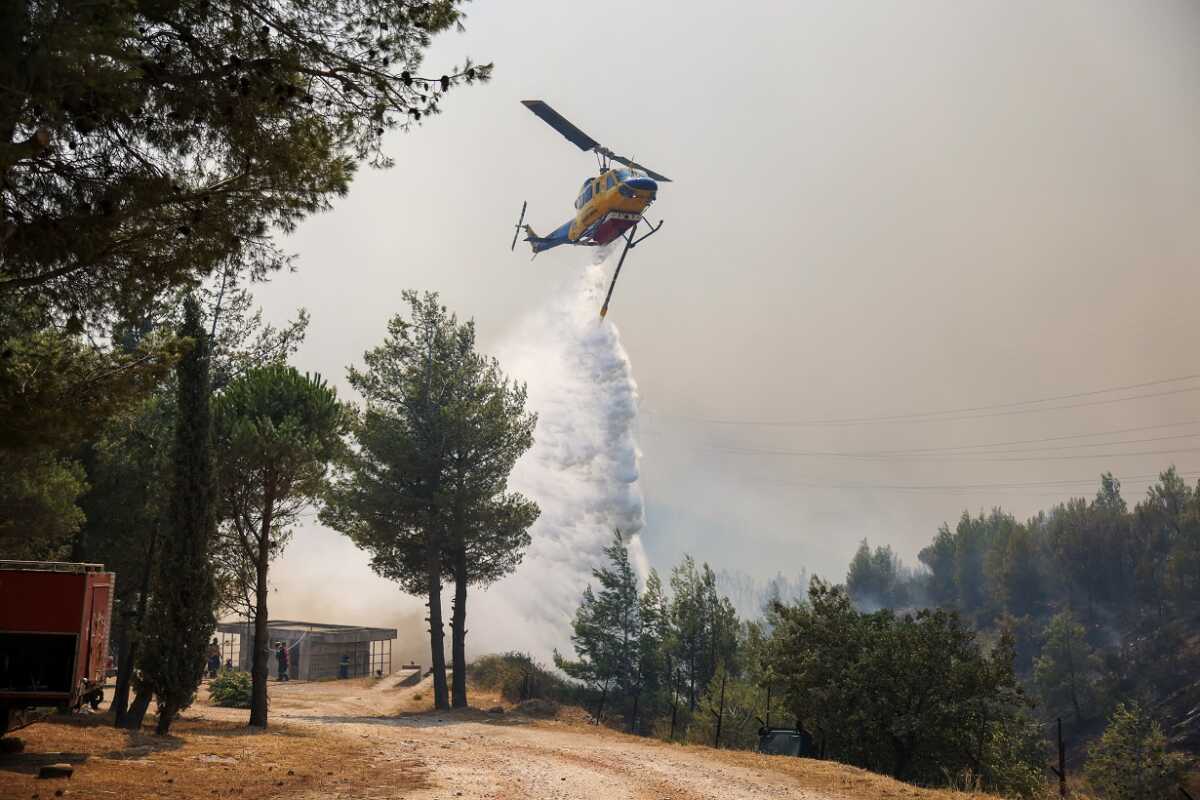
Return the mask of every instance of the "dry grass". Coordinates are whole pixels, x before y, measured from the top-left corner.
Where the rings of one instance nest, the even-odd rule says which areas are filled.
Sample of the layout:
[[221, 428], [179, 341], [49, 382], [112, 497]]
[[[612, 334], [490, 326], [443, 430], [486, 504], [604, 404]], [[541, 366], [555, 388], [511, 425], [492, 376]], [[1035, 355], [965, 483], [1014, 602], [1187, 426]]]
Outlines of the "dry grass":
[[[130, 732], [113, 729], [107, 715], [88, 717], [55, 717], [19, 732], [25, 744], [25, 752], [0, 756], [0, 798], [53, 798], [60, 789], [69, 796], [131, 800], [145, 798], [211, 799], [217, 797], [274, 798], [310, 794], [323, 795], [353, 787], [373, 786], [381, 790], [415, 788], [425, 785], [423, 764], [386, 758], [366, 741], [315, 728], [274, 724], [267, 732], [252, 732], [240, 723], [186, 718], [175, 723], [170, 736], [160, 737], [146, 731]], [[41, 780], [35, 776], [42, 765], [68, 761], [76, 767], [71, 779]]]
[[892, 778], [835, 762], [777, 756], [769, 756], [743, 751], [713, 751], [706, 748], [695, 748], [705, 750], [713, 757], [734, 765], [775, 771], [792, 777], [801, 786], [834, 794], [858, 798], [906, 798], [917, 800], [995, 800], [996, 796], [977, 792], [921, 788], [897, 781]]
[[642, 745], [668, 748], [707, 760], [717, 760], [732, 766], [779, 773], [788, 776], [800, 787], [842, 798], [892, 800], [999, 800], [998, 796], [975, 791], [924, 788], [904, 783], [889, 777], [832, 761], [764, 755], [749, 751], [717, 750], [701, 745], [670, 743], [656, 739], [636, 736], [581, 721], [586, 715], [581, 710], [565, 707], [556, 720], [534, 722], [538, 726], [555, 725], [576, 728], [591, 735], [636, 742]]

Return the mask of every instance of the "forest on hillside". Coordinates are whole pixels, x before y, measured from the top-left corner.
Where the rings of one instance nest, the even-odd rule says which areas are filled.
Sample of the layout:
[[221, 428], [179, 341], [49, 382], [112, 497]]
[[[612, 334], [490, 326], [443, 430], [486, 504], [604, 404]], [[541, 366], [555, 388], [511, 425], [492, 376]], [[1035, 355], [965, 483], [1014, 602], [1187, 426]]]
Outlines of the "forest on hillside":
[[955, 611], [986, 638], [1008, 631], [1014, 639], [1016, 672], [1037, 702], [1037, 714], [1047, 721], [1062, 717], [1069, 738], [1078, 743], [1097, 735], [1119, 702], [1138, 701], [1160, 719], [1174, 747], [1195, 751], [1200, 744], [1200, 556], [1200, 487], [1189, 486], [1172, 466], [1130, 508], [1114, 475], [1103, 474], [1095, 497], [1069, 499], [1022, 522], [999, 508], [974, 515], [964, 512], [954, 527], [943, 525], [919, 555], [920, 567], [906, 570], [890, 547], [862, 544], [849, 565], [845, 586], [854, 602], [863, 609], [936, 607]]
[[1062, 721], [1070, 783], [1105, 798], [1157, 797], [1181, 787], [1200, 738], [1200, 488], [1189, 487], [1171, 467], [1131, 510], [1112, 474], [1103, 475], [1095, 499], [1070, 499], [1023, 522], [998, 508], [941, 526], [913, 569], [904, 566], [891, 547], [860, 544], [842, 585], [811, 577], [805, 594], [781, 575], [763, 585], [685, 556], [664, 581], [653, 569], [641, 589], [619, 532], [582, 599], [573, 624], [574, 657], [556, 654], [555, 665], [573, 681], [564, 681], [521, 654], [485, 658], [476, 664], [477, 677], [520, 700], [542, 696], [584, 704], [597, 720], [643, 735], [721, 747], [754, 748], [762, 726], [802, 728], [816, 754], [924, 785], [978, 786], [1010, 796], [1037, 797], [1053, 782], [1054, 738]]

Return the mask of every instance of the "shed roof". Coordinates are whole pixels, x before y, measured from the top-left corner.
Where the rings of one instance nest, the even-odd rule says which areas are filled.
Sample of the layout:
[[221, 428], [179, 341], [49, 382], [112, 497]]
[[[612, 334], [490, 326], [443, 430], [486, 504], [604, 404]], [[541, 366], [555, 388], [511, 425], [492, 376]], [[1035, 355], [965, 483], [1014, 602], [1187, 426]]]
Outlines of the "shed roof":
[[[291, 620], [270, 620], [268, 626], [271, 636], [275, 636], [287, 633], [335, 640], [340, 642], [353, 641], [374, 641], [397, 639], [397, 629], [347, 625]], [[253, 623], [245, 620], [218, 623], [217, 630], [224, 633], [249, 633], [252, 629]]]

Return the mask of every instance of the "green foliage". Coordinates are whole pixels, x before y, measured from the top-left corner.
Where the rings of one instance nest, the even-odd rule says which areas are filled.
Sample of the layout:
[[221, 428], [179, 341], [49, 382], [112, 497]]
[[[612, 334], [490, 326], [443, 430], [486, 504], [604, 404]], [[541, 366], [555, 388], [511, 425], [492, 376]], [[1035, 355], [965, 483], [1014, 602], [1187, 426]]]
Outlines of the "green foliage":
[[1012, 766], [989, 761], [999, 753], [1013, 750], [1000, 744], [1026, 731], [1025, 703], [1012, 672], [1011, 640], [1005, 638], [991, 655], [982, 652], [972, 631], [955, 615], [938, 609], [899, 617], [887, 610], [865, 615], [855, 610], [845, 590], [813, 579], [807, 604], [777, 608], [778, 621], [770, 647], [770, 668], [792, 710], [826, 746], [831, 757], [910, 781], [938, 782], [969, 769], [988, 785], [995, 783], [998, 769]]
[[[696, 711], [687, 727], [687, 741], [697, 744], [735, 749], [754, 750], [758, 743], [758, 730], [764, 710], [764, 690], [752, 681], [730, 675], [721, 664], [699, 697]], [[720, 722], [720, 735], [718, 743], [717, 734], [718, 719]], [[775, 723], [785, 722], [777, 717]]]
[[1069, 611], [1064, 611], [1051, 619], [1044, 633], [1044, 642], [1041, 653], [1034, 662], [1034, 680], [1049, 716], [1073, 715], [1077, 723], [1085, 721], [1094, 714], [1097, 699], [1096, 685], [1101, 667], [1099, 658], [1092, 652], [1086, 640], [1084, 627], [1077, 623]]
[[462, 0], [439, 0], [418, 5], [352, 0], [305, 2], [158, 0], [152, 3], [7, 3], [0, 7], [0, 80], [7, 97], [0, 104], [0, 295], [36, 298], [65, 316], [98, 317], [113, 309], [138, 309], [169, 288], [193, 284], [219, 266], [234, 263], [258, 276], [288, 263], [271, 241], [268, 227], [289, 231], [305, 216], [328, 207], [330, 197], [345, 193], [358, 160], [389, 164], [379, 148], [386, 129], [403, 129], [436, 112], [449, 86], [488, 78], [490, 68], [467, 65], [444, 76], [415, 75], [431, 35], [460, 25]]
[[70, 542], [83, 523], [85, 517], [75, 501], [86, 489], [84, 469], [78, 462], [57, 456], [47, 447], [17, 452], [0, 450], [0, 508], [4, 509], [0, 519], [0, 557], [25, 560], [64, 560], [70, 549]]
[[252, 683], [250, 674], [244, 671], [232, 670], [222, 670], [216, 677], [210, 681], [209, 688], [211, 702], [218, 706], [236, 708], [251, 708]]
[[[144, 322], [150, 310], [221, 271], [223, 286], [264, 276], [291, 263], [272, 238], [346, 193], [359, 162], [390, 166], [380, 146], [387, 129], [405, 130], [438, 110], [449, 87], [489, 79], [491, 66], [454, 67], [445, 75], [420, 76], [417, 71], [434, 34], [461, 26], [463, 0], [408, 4], [353, 0], [241, 0], [67, 3], [12, 1], [0, 6], [0, 286], [0, 449], [48, 444], [63, 456], [112, 416], [145, 400], [179, 356], [180, 344], [149, 338], [135, 351], [121, 345], [122, 334]], [[228, 377], [214, 369], [213, 384], [219, 389]]]
[[[79, 330], [44, 326], [42, 316], [0, 296], [0, 451], [50, 450], [61, 453], [76, 448], [83, 439], [96, 433], [104, 419], [132, 408], [165, 377], [180, 353], [175, 343], [149, 339], [129, 350], [103, 350], [88, 342]], [[0, 249], [0, 265], [5, 263]]]
[[1137, 800], [1171, 797], [1183, 782], [1189, 766], [1188, 759], [1180, 754], [1169, 752], [1166, 739], [1158, 722], [1137, 704], [1117, 705], [1102, 736], [1090, 747], [1086, 775], [1091, 787], [1105, 800]]
[[[641, 668], [643, 624], [637, 578], [629, 559], [628, 546], [619, 531], [615, 531], [612, 543], [604, 551], [610, 565], [593, 569], [593, 577], [599, 585], [599, 591], [594, 593], [591, 584], [586, 588], [573, 622], [571, 640], [578, 660], [571, 661], [555, 653], [555, 665], [569, 676], [585, 683], [601, 696], [596, 716], [602, 719], [605, 703], [610, 694], [619, 702], [623, 699], [633, 703], [639, 698], [644, 682]], [[632, 725], [637, 713], [631, 708], [624, 712]]]
[[301, 375], [295, 368], [280, 363], [252, 368], [234, 378], [214, 402], [215, 445], [218, 463], [220, 527], [214, 553], [221, 566], [223, 583], [232, 588], [227, 598], [241, 614], [256, 621], [254, 637], [252, 725], [267, 725], [268, 575], [270, 562], [281, 553], [290, 535], [289, 527], [301, 510], [325, 493], [328, 465], [344, 453], [343, 436], [348, 430], [349, 417], [335, 393], [319, 376]]
[[242, 613], [252, 613], [260, 568], [265, 577], [265, 564], [259, 564], [262, 555], [271, 560], [281, 552], [288, 538], [288, 527], [304, 507], [324, 494], [328, 465], [344, 453], [342, 437], [348, 430], [349, 417], [333, 390], [318, 376], [303, 375], [290, 366], [275, 364], [250, 369], [233, 379], [214, 403], [215, 448], [218, 462], [219, 516], [223, 523], [216, 552], [225, 571], [240, 590], [237, 597]]
[[504, 699], [515, 704], [532, 699], [543, 699], [563, 703], [573, 702], [578, 694], [566, 681], [527, 654], [514, 652], [481, 656], [469, 665], [468, 674], [474, 684], [481, 689], [498, 692]]
[[688, 712], [695, 711], [699, 695], [717, 672], [718, 666], [724, 663], [736, 670], [738, 624], [737, 617], [730, 601], [718, 594], [715, 575], [707, 563], [697, 569], [694, 559], [687, 555], [673, 570], [670, 580], [672, 598], [670, 605], [671, 632], [667, 639], [667, 652], [678, 675], [678, 686], [685, 689]]
[[[686, 556], [672, 574], [669, 592], [656, 571], [650, 570], [641, 593], [630, 562], [627, 542], [616, 531], [613, 542], [605, 550], [607, 564], [592, 571], [596, 586], [587, 586], [573, 622], [574, 661], [556, 653], [555, 664], [577, 682], [596, 718], [620, 720], [629, 731], [684, 740], [693, 720], [717, 707], [702, 705], [706, 689], [718, 674], [751, 686], [761, 673], [743, 679], [741, 652], [746, 635], [728, 598], [717, 593], [715, 575], [706, 563], [698, 570], [693, 559]], [[733, 708], [735, 730], [742, 724], [741, 711], [751, 707], [748, 703]]]
[[864, 538], [850, 564], [846, 578], [846, 587], [850, 596], [859, 607], [869, 610], [875, 610], [882, 607], [899, 608], [908, 606], [909, 599], [901, 562], [889, 545], [877, 546], [873, 552]]
[[[508, 474], [517, 457], [529, 447], [536, 418], [524, 412], [525, 390], [504, 378], [497, 363], [476, 353], [474, 322], [461, 323], [431, 294], [404, 293], [411, 317], [392, 317], [384, 343], [364, 355], [364, 369], [350, 368], [347, 378], [367, 403], [353, 431], [358, 446], [344, 475], [330, 491], [321, 521], [347, 535], [371, 556], [372, 569], [412, 593], [423, 593], [428, 597], [435, 706], [447, 704], [440, 666], [444, 662], [441, 605], [442, 579], [448, 574], [456, 579], [454, 655], [457, 675], [465, 675], [465, 589], [469, 583], [487, 583], [514, 568], [529, 540], [527, 530], [537, 515], [536, 506], [518, 494], [505, 492]], [[465, 704], [465, 684], [456, 684], [455, 705]]]
[[[954, 530], [943, 525], [919, 557], [929, 571], [913, 584], [938, 606], [959, 611], [988, 636], [1003, 628], [1013, 633], [1019, 674], [1041, 700], [1037, 712], [1047, 721], [1063, 717], [1069, 738], [1080, 742], [1099, 735], [1104, 715], [1119, 701], [1142, 697], [1188, 740], [1198, 735], [1193, 687], [1200, 664], [1200, 650], [1194, 636], [1194, 621], [1200, 610], [1200, 492], [1169, 467], [1131, 509], [1122, 496], [1120, 482], [1110, 473], [1102, 474], [1095, 497], [1069, 499], [1021, 524], [1000, 510], [975, 517], [965, 513]], [[961, 582], [964, 575], [977, 577], [975, 564], [982, 564], [983, 584], [969, 587]]]
[[142, 682], [156, 694], [159, 709], [158, 732], [165, 735], [177, 714], [191, 704], [202, 677], [208, 645], [215, 626], [214, 610], [216, 597], [209, 551], [216, 527], [212, 460], [208, 337], [202, 325], [199, 307], [194, 298], [187, 298], [181, 335], [191, 340], [193, 348], [179, 363], [171, 496], [154, 591], [140, 656]]

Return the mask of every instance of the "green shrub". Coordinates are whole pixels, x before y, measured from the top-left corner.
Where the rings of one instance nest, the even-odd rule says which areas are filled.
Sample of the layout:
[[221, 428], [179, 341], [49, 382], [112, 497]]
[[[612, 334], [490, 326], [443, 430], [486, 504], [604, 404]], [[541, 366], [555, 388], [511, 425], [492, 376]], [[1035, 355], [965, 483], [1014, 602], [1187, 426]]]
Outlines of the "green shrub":
[[468, 667], [468, 675], [479, 689], [496, 691], [507, 701], [517, 703], [532, 699], [545, 699], [569, 703], [573, 698], [572, 687], [563, 679], [550, 671], [527, 654], [514, 652], [481, 656]]
[[1104, 800], [1142, 800], [1146, 798], [1166, 798], [1175, 794], [1187, 771], [1187, 759], [1180, 754], [1168, 752], [1166, 738], [1160, 726], [1137, 704], [1120, 704], [1111, 716], [1108, 726], [1100, 739], [1091, 746], [1085, 772], [1092, 787]]
[[233, 670], [223, 670], [209, 684], [211, 702], [215, 705], [236, 708], [251, 708], [251, 677], [248, 672]]

